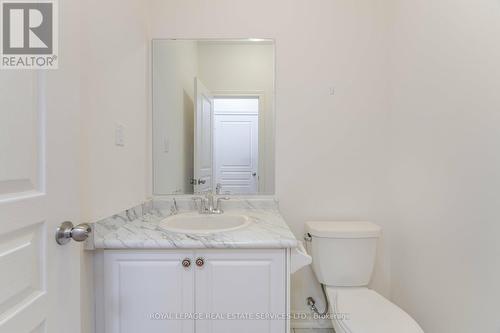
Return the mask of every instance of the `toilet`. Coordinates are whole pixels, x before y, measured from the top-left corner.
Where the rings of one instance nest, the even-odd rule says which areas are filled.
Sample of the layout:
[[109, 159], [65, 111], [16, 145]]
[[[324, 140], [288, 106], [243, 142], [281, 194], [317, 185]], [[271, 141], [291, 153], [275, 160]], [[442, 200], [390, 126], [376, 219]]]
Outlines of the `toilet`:
[[403, 310], [376, 292], [367, 287], [371, 279], [375, 261], [377, 242], [382, 230], [377, 224], [369, 222], [322, 222], [315, 221], [306, 223], [306, 231], [309, 242], [308, 249], [313, 258], [312, 267], [318, 280], [323, 286], [330, 305], [331, 319], [336, 333], [424, 333], [416, 322]]

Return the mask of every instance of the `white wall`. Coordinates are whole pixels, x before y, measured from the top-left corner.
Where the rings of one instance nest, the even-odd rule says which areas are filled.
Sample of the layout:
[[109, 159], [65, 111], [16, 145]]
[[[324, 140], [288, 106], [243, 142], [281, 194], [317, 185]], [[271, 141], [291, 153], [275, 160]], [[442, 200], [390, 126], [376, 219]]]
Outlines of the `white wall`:
[[238, 43], [229, 43], [211, 41], [198, 43], [198, 57], [199, 77], [211, 92], [218, 93], [259, 92], [263, 97], [263, 108], [260, 112], [259, 131], [259, 170], [260, 184], [259, 193], [266, 194], [274, 194], [275, 176], [275, 146], [274, 83], [274, 46], [269, 43], [244, 42]]
[[[147, 22], [144, 5], [140, 1], [130, 0], [111, 0], [107, 1], [87, 0], [82, 3], [77, 15], [81, 20], [81, 39], [75, 34], [72, 38], [80, 44], [81, 60], [77, 65], [81, 74], [81, 161], [81, 222], [92, 222], [136, 205], [146, 199], [146, 169], [149, 146], [147, 138], [148, 74], [148, 53]], [[89, 252], [82, 252], [81, 286], [82, 308], [82, 332], [93, 332], [93, 254]], [[125, 129], [125, 147], [115, 146], [114, 129], [116, 123], [122, 124]], [[61, 45], [61, 60], [70, 46]]]
[[[199, 0], [149, 0], [151, 37], [156, 38], [230, 38], [267, 37], [276, 39], [277, 74], [276, 81], [276, 114], [277, 118], [276, 147], [276, 191], [281, 203], [282, 213], [298, 237], [302, 237], [304, 221], [311, 219], [369, 219], [385, 227], [387, 221], [383, 211], [385, 195], [387, 109], [387, 75], [388, 69], [387, 54], [388, 18], [391, 8], [380, 1], [356, 0], [346, 1], [334, 0], [292, 1], [286, 0], [268, 1], [264, 0], [248, 1], [222, 0], [210, 3]], [[308, 267], [293, 277], [293, 310], [306, 310], [305, 298], [311, 294], [321, 299], [320, 292]], [[388, 292], [387, 266], [382, 259], [377, 268], [376, 287], [384, 293]], [[330, 87], [336, 87], [336, 96], [330, 96]]]
[[391, 171], [392, 191], [390, 210], [393, 222], [388, 230], [391, 235], [392, 294], [395, 300], [416, 317], [426, 333], [500, 332], [499, 302], [500, 298], [500, 243], [498, 239], [500, 232], [500, 126], [500, 2], [493, 0], [422, 0], [422, 1], [397, 1], [395, 14], [393, 62], [394, 63], [391, 124], [391, 138], [393, 155]]
[[[143, 30], [148, 24], [153, 38], [227, 38], [268, 37], [276, 39], [277, 64], [276, 109], [277, 113], [276, 170], [276, 188], [283, 214], [298, 237], [302, 235], [304, 221], [311, 219], [368, 219], [383, 225], [385, 233], [374, 286], [387, 295], [391, 284], [393, 299], [412, 314], [428, 333], [494, 332], [499, 330], [498, 309], [500, 270], [497, 264], [500, 253], [498, 242], [499, 170], [498, 140], [500, 68], [499, 62], [500, 2], [492, 0], [479, 0], [473, 3], [465, 0], [381, 1], [356, 0], [254, 1], [148, 0], [150, 22], [144, 22], [142, 3], [125, 1], [89, 4], [88, 9], [101, 8], [87, 14], [90, 50], [85, 79], [87, 101], [83, 105], [84, 129], [93, 129], [85, 134], [84, 211], [89, 218], [108, 215], [139, 202], [144, 196], [144, 164], [147, 148], [144, 122], [146, 45]], [[305, 269], [293, 277], [293, 310], [305, 310], [305, 296], [321, 297], [310, 270]], [[133, 146], [113, 147], [113, 123], [117, 120], [125, 123]], [[391, 250], [391, 268], [387, 263], [387, 247]], [[335, 87], [336, 95], [329, 95], [330, 87]]]
[[[154, 111], [153, 120], [154, 188], [154, 194], [193, 193], [193, 187], [190, 183], [190, 179], [193, 178], [194, 140], [194, 79], [198, 74], [198, 50], [196, 41], [160, 41], [155, 43], [153, 55], [153, 107]], [[165, 151], [165, 140], [168, 141], [168, 152]]]
[[[148, 54], [147, 21], [145, 7], [140, 1], [126, 0], [111, 0], [104, 3], [94, 0], [88, 0], [82, 7], [83, 46], [82, 51], [82, 179], [82, 202], [83, 220], [92, 221], [109, 216], [135, 205], [144, 200], [146, 196], [145, 178], [147, 161], [147, 120]], [[125, 129], [125, 147], [115, 146], [115, 124], [122, 124]]]

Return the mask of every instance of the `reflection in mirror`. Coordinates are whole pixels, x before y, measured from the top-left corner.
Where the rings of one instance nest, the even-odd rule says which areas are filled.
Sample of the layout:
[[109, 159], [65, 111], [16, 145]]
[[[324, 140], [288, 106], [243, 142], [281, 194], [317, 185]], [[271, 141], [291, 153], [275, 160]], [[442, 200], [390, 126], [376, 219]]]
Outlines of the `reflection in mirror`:
[[227, 194], [274, 194], [274, 45], [271, 40], [153, 40], [153, 141], [154, 195], [174, 194], [190, 194], [211, 191]]

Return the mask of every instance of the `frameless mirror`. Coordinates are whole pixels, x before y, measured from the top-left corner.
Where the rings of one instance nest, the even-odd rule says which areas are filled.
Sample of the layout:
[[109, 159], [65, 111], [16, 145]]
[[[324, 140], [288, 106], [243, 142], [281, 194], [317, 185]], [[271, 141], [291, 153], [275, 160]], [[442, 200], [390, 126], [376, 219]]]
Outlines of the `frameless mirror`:
[[274, 188], [274, 44], [272, 40], [256, 39], [239, 40], [152, 40], [153, 134], [153, 169], [154, 195], [189, 194], [211, 191], [227, 194], [247, 195], [252, 194], [274, 194]]

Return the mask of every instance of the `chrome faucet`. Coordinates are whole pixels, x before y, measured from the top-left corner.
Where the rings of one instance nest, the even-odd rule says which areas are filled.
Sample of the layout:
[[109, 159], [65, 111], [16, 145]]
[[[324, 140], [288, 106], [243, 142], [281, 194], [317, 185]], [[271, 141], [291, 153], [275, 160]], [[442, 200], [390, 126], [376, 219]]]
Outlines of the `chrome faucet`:
[[229, 197], [224, 197], [218, 196], [218, 190], [216, 196], [211, 192], [206, 192], [203, 197], [194, 197], [193, 200], [200, 200], [199, 213], [202, 214], [222, 214], [223, 212], [221, 205], [221, 200], [229, 200]]

